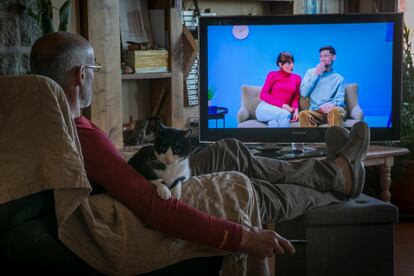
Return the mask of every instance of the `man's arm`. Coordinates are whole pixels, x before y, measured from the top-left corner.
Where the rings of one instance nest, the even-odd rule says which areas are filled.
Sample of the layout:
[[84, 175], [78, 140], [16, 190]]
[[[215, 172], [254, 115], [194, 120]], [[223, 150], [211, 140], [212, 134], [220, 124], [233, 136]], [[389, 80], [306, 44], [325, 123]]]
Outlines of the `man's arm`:
[[103, 188], [112, 197], [125, 205], [132, 211], [147, 225], [163, 233], [182, 239], [208, 245], [214, 247], [234, 251], [239, 249], [242, 236], [242, 226], [223, 219], [216, 218], [175, 199], [163, 200], [157, 194], [152, 184], [126, 163], [110, 140], [104, 134], [92, 129], [78, 129], [78, 131], [85, 163], [85, 168], [89, 179]]
[[344, 107], [345, 109], [345, 92], [344, 79], [341, 75], [338, 79], [337, 88], [335, 96], [333, 100], [332, 99], [332, 104], [336, 106]]
[[311, 94], [317, 83], [319, 78], [319, 76], [315, 74], [315, 69], [309, 69], [302, 80], [300, 87], [300, 93], [303, 97], [307, 97]]
[[[77, 127], [83, 153], [87, 175], [90, 179], [104, 188], [108, 194], [125, 205], [132, 211], [146, 224], [159, 231], [172, 236], [186, 240], [204, 244], [217, 248], [233, 251], [241, 251], [263, 257], [263, 251], [273, 246], [276, 253], [281, 253], [277, 240], [282, 238], [275, 233], [271, 235], [267, 230], [259, 230], [253, 235], [249, 229], [230, 221], [211, 216], [182, 202], [175, 199], [163, 200], [157, 194], [152, 184], [143, 177], [124, 161], [116, 148], [103, 132], [98, 129], [83, 128]], [[282, 240], [281, 244], [289, 253], [291, 245]], [[278, 238], [274, 239], [275, 234]]]

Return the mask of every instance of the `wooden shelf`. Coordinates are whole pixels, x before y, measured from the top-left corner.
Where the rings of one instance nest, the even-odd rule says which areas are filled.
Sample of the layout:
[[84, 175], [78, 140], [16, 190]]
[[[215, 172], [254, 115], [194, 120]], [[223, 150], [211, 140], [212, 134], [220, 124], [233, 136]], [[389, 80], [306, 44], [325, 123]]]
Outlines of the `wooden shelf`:
[[167, 78], [171, 78], [172, 74], [171, 72], [164, 72], [160, 73], [148, 73], [130, 74], [122, 74], [122, 80], [129, 80], [146, 79], [156, 79]]

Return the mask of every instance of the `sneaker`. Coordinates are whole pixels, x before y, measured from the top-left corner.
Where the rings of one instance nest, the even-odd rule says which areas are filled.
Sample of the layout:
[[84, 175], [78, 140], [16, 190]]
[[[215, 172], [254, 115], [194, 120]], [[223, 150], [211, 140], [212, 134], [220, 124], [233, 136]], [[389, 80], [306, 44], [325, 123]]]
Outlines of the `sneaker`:
[[365, 178], [365, 169], [363, 163], [366, 157], [366, 155], [370, 141], [370, 131], [368, 125], [364, 122], [360, 121], [355, 124], [351, 129], [348, 141], [342, 148], [338, 150], [337, 155], [341, 155], [348, 163], [351, 170], [352, 180], [352, 186], [350, 196], [352, 198], [356, 198], [362, 192], [364, 184]]
[[327, 158], [331, 159], [335, 159], [337, 153], [348, 141], [350, 131], [342, 127], [337, 126], [333, 126], [328, 128], [327, 129], [325, 133], [325, 140], [327, 147]]

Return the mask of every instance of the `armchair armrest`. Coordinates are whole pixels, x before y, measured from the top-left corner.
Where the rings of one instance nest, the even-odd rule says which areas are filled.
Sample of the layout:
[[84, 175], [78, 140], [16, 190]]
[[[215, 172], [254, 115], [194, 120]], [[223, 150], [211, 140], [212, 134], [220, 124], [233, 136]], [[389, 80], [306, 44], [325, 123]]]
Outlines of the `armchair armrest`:
[[360, 104], [356, 104], [350, 111], [349, 109], [349, 117], [356, 120], [363, 120], [364, 116], [364, 115], [363, 111], [359, 105]]
[[247, 109], [243, 106], [242, 105], [237, 114], [237, 122], [240, 123], [247, 120], [249, 117], [249, 113]]
[[358, 97], [358, 88], [359, 88], [357, 83], [352, 83], [345, 86], [346, 95], [345, 96], [345, 100], [348, 110], [348, 117], [352, 119], [358, 120], [362, 120], [364, 116], [363, 111], [360, 106], [359, 104]]

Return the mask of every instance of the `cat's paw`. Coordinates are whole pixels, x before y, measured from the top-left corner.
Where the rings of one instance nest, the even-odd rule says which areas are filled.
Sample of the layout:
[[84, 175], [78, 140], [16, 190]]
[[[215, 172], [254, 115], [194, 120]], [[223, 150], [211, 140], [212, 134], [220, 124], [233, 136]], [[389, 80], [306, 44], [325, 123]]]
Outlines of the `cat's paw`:
[[181, 197], [181, 181], [173, 188], [172, 193], [173, 197], [177, 199], [180, 199]]
[[170, 198], [171, 198], [172, 194], [169, 188], [164, 185], [157, 186], [157, 193], [162, 199], [166, 200]]

